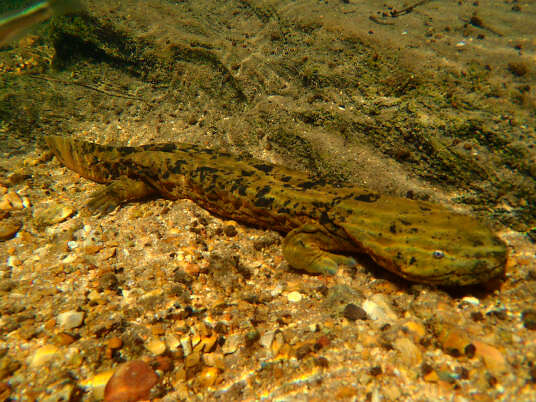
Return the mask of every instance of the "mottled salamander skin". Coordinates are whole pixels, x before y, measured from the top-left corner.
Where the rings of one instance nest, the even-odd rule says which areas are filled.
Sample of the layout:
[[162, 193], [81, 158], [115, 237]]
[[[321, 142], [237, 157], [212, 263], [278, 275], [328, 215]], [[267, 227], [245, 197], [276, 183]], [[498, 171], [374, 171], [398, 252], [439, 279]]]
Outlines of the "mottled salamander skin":
[[283, 243], [283, 254], [291, 266], [315, 273], [335, 273], [339, 264], [354, 265], [355, 261], [344, 254], [366, 253], [379, 265], [400, 276], [414, 282], [453, 286], [476, 284], [500, 275], [504, 272], [507, 256], [507, 247], [489, 228], [473, 217], [456, 213], [438, 204], [378, 194], [355, 186], [337, 187], [320, 180], [313, 180], [304, 174], [257, 160], [223, 153], [193, 145], [177, 143], [134, 147], [112, 147], [56, 136], [48, 136], [45, 141], [63, 164], [88, 179], [101, 183], [108, 183], [107, 187], [93, 195], [87, 206], [93, 210], [108, 212], [121, 203], [151, 196], [159, 196], [173, 200], [188, 198], [215, 214], [248, 224], [287, 233]]

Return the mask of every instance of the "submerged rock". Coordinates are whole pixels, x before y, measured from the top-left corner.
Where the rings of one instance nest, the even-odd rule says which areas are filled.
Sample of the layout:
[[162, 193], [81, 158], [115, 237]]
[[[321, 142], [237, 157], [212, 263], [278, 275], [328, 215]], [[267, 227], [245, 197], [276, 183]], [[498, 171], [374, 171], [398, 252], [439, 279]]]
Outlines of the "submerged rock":
[[35, 216], [36, 222], [39, 226], [50, 226], [64, 221], [70, 217], [75, 213], [74, 209], [68, 206], [60, 204], [53, 204], [48, 207], [44, 209], [37, 212]]
[[14, 237], [21, 228], [23, 224], [19, 221], [0, 221], [0, 241], [5, 241], [10, 239]]
[[120, 366], [110, 379], [106, 385], [104, 393], [104, 402], [133, 402], [145, 399], [149, 399], [149, 393], [151, 389], [158, 381], [158, 376], [146, 362], [140, 360], [136, 360], [124, 364]]

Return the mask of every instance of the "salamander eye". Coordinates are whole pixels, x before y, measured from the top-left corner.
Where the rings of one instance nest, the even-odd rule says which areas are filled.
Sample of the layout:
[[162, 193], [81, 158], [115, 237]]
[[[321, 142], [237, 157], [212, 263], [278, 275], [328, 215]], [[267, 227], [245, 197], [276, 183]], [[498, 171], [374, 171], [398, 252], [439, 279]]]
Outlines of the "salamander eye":
[[445, 255], [443, 251], [439, 250], [435, 250], [433, 253], [434, 258], [439, 259], [443, 258]]

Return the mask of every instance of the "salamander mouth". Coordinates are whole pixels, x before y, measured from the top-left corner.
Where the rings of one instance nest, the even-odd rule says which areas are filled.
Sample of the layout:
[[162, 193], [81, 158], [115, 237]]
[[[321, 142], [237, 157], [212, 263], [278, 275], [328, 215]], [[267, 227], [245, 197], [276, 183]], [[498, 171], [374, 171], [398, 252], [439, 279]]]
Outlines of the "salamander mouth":
[[478, 260], [473, 264], [473, 268], [461, 272], [455, 268], [452, 271], [435, 275], [418, 276], [401, 273], [402, 276], [411, 281], [415, 282], [438, 285], [449, 287], [456, 286], [469, 286], [487, 282], [488, 281], [504, 274], [506, 261], [506, 255], [504, 261], [498, 261], [492, 265], [487, 260]]

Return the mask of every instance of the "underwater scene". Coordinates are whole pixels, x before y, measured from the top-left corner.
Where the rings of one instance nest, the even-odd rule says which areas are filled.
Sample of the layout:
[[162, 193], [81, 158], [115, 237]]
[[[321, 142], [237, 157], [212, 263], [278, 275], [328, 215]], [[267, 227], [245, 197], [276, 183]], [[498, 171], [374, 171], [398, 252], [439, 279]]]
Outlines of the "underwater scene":
[[2, 0], [0, 4], [0, 401], [326, 401], [536, 401], [536, 2], [528, 0], [392, 0]]

